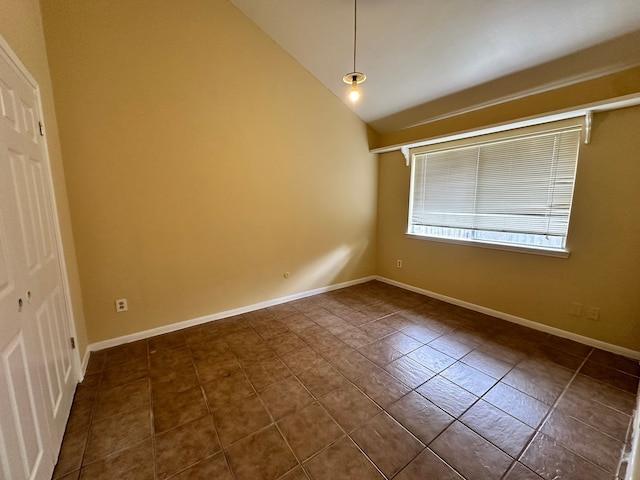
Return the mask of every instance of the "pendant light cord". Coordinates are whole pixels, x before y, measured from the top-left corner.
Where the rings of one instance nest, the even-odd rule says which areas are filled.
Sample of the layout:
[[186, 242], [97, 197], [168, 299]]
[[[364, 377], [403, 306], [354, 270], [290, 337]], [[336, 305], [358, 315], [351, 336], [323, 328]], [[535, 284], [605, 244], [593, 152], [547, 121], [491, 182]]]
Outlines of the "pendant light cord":
[[356, 72], [356, 60], [357, 38], [357, 0], [354, 0], [354, 45], [353, 66], [353, 71]]

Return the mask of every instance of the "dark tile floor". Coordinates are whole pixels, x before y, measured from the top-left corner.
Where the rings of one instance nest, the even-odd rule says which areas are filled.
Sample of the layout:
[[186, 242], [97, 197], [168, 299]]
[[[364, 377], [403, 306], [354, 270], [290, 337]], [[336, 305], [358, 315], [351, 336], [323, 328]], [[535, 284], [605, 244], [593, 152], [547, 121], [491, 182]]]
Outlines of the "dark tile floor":
[[535, 331], [378, 282], [370, 282], [91, 354], [86, 378], [78, 387], [54, 479], [87, 479], [319, 479], [431, 479], [580, 480], [624, 478], [626, 464], [620, 454], [629, 449], [631, 416], [635, 405], [640, 370], [638, 362], [567, 340]]

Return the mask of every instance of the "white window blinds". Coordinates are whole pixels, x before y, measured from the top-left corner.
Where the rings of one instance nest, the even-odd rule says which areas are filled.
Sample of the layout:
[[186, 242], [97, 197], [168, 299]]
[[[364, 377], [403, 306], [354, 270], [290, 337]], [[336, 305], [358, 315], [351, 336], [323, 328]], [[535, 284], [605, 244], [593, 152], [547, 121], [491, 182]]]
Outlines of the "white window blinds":
[[504, 134], [497, 140], [479, 142], [452, 147], [414, 154], [413, 159], [409, 227], [408, 233], [461, 239], [564, 249], [567, 235], [581, 133], [581, 126], [573, 126], [504, 138]]

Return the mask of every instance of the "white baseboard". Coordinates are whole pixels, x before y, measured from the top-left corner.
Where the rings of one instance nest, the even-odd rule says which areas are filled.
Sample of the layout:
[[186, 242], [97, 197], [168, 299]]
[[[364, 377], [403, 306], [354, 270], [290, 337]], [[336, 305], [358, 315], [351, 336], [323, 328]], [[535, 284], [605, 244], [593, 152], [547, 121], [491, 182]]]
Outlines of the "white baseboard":
[[440, 300], [475, 311], [490, 315], [501, 319], [547, 333], [579, 342], [594, 347], [627, 357], [640, 360], [640, 352], [601, 341], [553, 327], [530, 320], [512, 315], [451, 297], [426, 290], [383, 277], [379, 276], [375, 276], [376, 280]]
[[[376, 279], [375, 275], [315, 289], [246, 306], [175, 323], [111, 339], [90, 344], [88, 348], [89, 351], [96, 351], [171, 332], [213, 321], [269, 307], [323, 293], [367, 282]], [[86, 364], [83, 360], [83, 374], [86, 369]], [[89, 355], [85, 355], [87, 363]]]
[[85, 350], [84, 356], [83, 356], [81, 364], [81, 371], [80, 373], [81, 377], [78, 382], [82, 382], [86, 374], [87, 369], [90, 356], [91, 348], [90, 350], [90, 345], [88, 345]]
[[427, 296], [469, 309], [493, 316], [510, 322], [572, 340], [613, 353], [640, 360], [640, 352], [604, 342], [526, 319], [427, 290], [380, 276], [371, 276], [319, 288], [242, 307], [175, 323], [95, 343], [89, 345], [82, 362], [82, 371], [83, 377], [87, 367], [89, 352], [112, 347], [166, 333], [241, 314], [331, 291], [363, 283], [372, 280], [376, 280]]

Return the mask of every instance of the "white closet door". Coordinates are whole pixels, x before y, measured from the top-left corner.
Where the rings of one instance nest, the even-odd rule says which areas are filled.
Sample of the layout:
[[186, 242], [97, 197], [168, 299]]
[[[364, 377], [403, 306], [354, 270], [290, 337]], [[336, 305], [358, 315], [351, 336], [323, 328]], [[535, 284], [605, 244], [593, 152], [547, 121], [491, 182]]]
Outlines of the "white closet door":
[[0, 390], [0, 470], [7, 479], [29, 479], [50, 478], [64, 432], [77, 380], [73, 365], [73, 353], [70, 345], [69, 320], [66, 307], [55, 229], [53, 204], [44, 142], [38, 127], [38, 98], [36, 89], [20, 72], [10, 57], [0, 50]]

